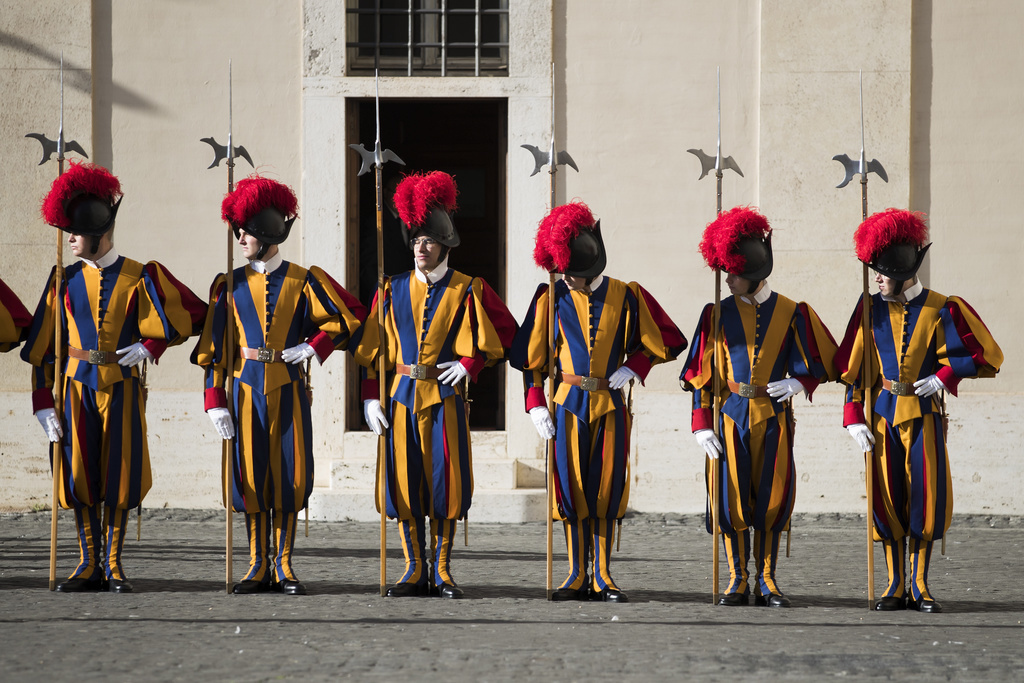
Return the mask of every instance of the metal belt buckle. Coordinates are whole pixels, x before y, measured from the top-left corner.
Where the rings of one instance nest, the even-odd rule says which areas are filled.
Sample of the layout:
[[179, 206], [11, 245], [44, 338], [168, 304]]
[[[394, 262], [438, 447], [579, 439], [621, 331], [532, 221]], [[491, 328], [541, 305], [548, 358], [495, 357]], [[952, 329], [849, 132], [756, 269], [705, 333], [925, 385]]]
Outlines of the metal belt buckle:
[[580, 386], [582, 390], [589, 392], [598, 391], [600, 388], [600, 379], [598, 378], [587, 376], [582, 376], [580, 382]]
[[409, 378], [417, 380], [422, 380], [427, 379], [427, 370], [428, 366], [420, 364], [414, 364], [409, 366]]
[[274, 350], [265, 347], [261, 347], [257, 349], [256, 348], [257, 354], [256, 360], [263, 363], [272, 363], [274, 360]]
[[754, 385], [744, 383], [740, 383], [739, 386], [739, 392], [738, 392], [740, 396], [749, 399], [757, 397], [757, 387]]
[[891, 384], [890, 393], [891, 393], [897, 396], [910, 396], [913, 392], [913, 385], [909, 382], [892, 381]]
[[94, 350], [89, 350], [89, 354], [88, 363], [95, 365], [100, 365], [105, 364], [106, 358], [106, 352], [101, 351], [92, 349]]

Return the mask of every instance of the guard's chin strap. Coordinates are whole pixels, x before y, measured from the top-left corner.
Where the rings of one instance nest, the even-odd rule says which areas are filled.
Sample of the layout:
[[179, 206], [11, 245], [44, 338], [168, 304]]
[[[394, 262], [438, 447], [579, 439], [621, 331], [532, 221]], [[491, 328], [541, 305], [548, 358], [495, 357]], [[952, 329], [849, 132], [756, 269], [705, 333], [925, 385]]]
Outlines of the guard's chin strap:
[[94, 257], [98, 250], [100, 243], [100, 236], [94, 235], [90, 237], [90, 252]]
[[750, 281], [750, 284], [746, 293], [749, 295], [753, 295], [756, 291], [760, 285], [763, 280], [758, 280], [756, 281]]
[[445, 245], [442, 245], [441, 250], [438, 261], [438, 264], [442, 262], [447, 258], [451, 248]]
[[263, 261], [266, 254], [268, 250], [270, 245], [266, 243], [261, 243], [261, 247], [253, 259]]
[[907, 280], [892, 280], [893, 284], [893, 292], [891, 296], [894, 298], [899, 296], [903, 292], [906, 285]]

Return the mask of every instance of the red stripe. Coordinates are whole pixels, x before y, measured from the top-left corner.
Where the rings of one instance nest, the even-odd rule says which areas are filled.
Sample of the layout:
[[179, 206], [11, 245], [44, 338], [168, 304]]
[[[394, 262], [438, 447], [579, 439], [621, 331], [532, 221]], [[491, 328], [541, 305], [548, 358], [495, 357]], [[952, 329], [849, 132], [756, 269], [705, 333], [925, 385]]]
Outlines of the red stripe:
[[[986, 366], [990, 365], [985, 359], [983, 346], [978, 342], [970, 326], [964, 319], [959, 307], [947, 300], [946, 305], [962, 342], [969, 350], [972, 358], [978, 366]], [[961, 300], [960, 303], [966, 307], [979, 321], [984, 328], [988, 331], [988, 329], [972, 307], [966, 302]]]
[[481, 304], [497, 332], [502, 345], [506, 349], [510, 348], [518, 326], [514, 318], [508, 310], [504, 303], [483, 279], [478, 278], [475, 280], [482, 285], [479, 289], [479, 297]]
[[853, 345], [862, 322], [862, 315], [863, 295], [862, 295], [848, 324], [847, 329], [842, 342], [839, 346], [834, 359], [835, 366], [840, 375], [844, 375], [849, 372], [850, 368], [849, 364]]

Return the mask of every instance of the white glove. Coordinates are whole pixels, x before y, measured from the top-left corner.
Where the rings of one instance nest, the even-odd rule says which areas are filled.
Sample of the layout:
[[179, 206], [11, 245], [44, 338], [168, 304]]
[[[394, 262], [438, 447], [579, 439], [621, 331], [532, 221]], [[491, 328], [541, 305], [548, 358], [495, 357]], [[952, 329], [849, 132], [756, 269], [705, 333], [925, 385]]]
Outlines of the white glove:
[[536, 406], [529, 411], [531, 417], [538, 432], [542, 439], [548, 440], [554, 437], [557, 432], [549, 411], [546, 406]]
[[865, 423], [854, 423], [846, 427], [851, 436], [859, 446], [862, 452], [872, 451], [875, 440], [873, 435]]
[[227, 408], [221, 407], [214, 407], [206, 411], [212, 422], [217, 432], [222, 439], [230, 439], [235, 436], [235, 432], [233, 420], [230, 412]]
[[35, 416], [42, 426], [49, 440], [54, 443], [59, 442], [63, 434], [62, 428], [57, 416], [54, 408], [46, 408], [35, 411]]
[[316, 357], [319, 364], [320, 359], [311, 346], [307, 343], [303, 342], [293, 347], [288, 348], [282, 351], [281, 356], [282, 361], [291, 364], [297, 364], [301, 363], [307, 359], [312, 357]]
[[455, 385], [467, 376], [470, 373], [460, 361], [450, 361], [438, 364], [438, 368], [444, 370], [438, 377], [438, 381], [444, 384], [451, 386]]
[[939, 392], [948, 390], [935, 373], [925, 378], [914, 382], [915, 394], [920, 397], [928, 397]]
[[699, 444], [704, 450], [710, 459], [718, 459], [722, 451], [722, 446], [720, 441], [712, 429], [701, 429], [694, 432], [694, 436]]
[[153, 354], [139, 341], [129, 346], [121, 349], [117, 349], [116, 354], [124, 356], [118, 360], [118, 364], [122, 366], [136, 366], [147, 360], [150, 360], [154, 358]]
[[390, 426], [379, 400], [375, 399], [368, 399], [363, 401], [364, 415], [364, 421], [377, 436], [381, 436], [386, 428]]
[[623, 365], [615, 371], [608, 379], [609, 387], [614, 390], [620, 389], [628, 384], [630, 380], [639, 379], [639, 375], [631, 369]]
[[802, 384], [796, 378], [787, 378], [782, 380], [771, 382], [767, 385], [767, 392], [775, 401], [781, 403], [801, 392], [804, 388]]

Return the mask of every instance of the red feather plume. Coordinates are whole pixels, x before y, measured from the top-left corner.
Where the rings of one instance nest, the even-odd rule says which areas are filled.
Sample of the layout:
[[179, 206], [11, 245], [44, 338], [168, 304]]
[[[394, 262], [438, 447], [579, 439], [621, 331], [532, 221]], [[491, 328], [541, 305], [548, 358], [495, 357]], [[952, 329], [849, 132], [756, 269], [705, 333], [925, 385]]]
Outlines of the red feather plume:
[[538, 266], [550, 272], [555, 271], [562, 272], [568, 267], [571, 256], [570, 241], [584, 229], [591, 229], [596, 223], [589, 206], [578, 200], [554, 208], [539, 224], [535, 242], [534, 259]]
[[706, 227], [699, 248], [708, 266], [714, 269], [734, 273], [741, 273], [746, 265], [744, 256], [734, 253], [734, 249], [742, 237], [749, 236], [766, 239], [771, 232], [771, 228], [766, 218], [754, 210], [746, 207], [735, 207], [723, 213]]
[[910, 243], [922, 248], [928, 238], [928, 230], [923, 213], [893, 208], [889, 208], [884, 211], [873, 214], [863, 221], [854, 233], [854, 240], [857, 256], [862, 262], [871, 263], [885, 249], [893, 244]]
[[394, 204], [403, 222], [410, 227], [417, 227], [423, 224], [430, 210], [436, 206], [440, 206], [450, 213], [456, 210], [457, 187], [452, 176], [439, 170], [423, 174], [415, 174], [407, 176], [395, 187]]
[[254, 174], [236, 183], [234, 191], [225, 196], [222, 203], [222, 218], [230, 224], [242, 227], [255, 215], [264, 209], [270, 207], [276, 208], [287, 218], [295, 216], [297, 209], [297, 198], [293, 191], [283, 183]]
[[122, 195], [120, 184], [117, 178], [106, 169], [95, 164], [72, 161], [66, 171], [54, 181], [49, 191], [42, 201], [41, 214], [43, 218], [49, 225], [60, 228], [68, 228], [72, 223], [64, 211], [68, 201], [79, 194], [90, 194], [113, 203]]

